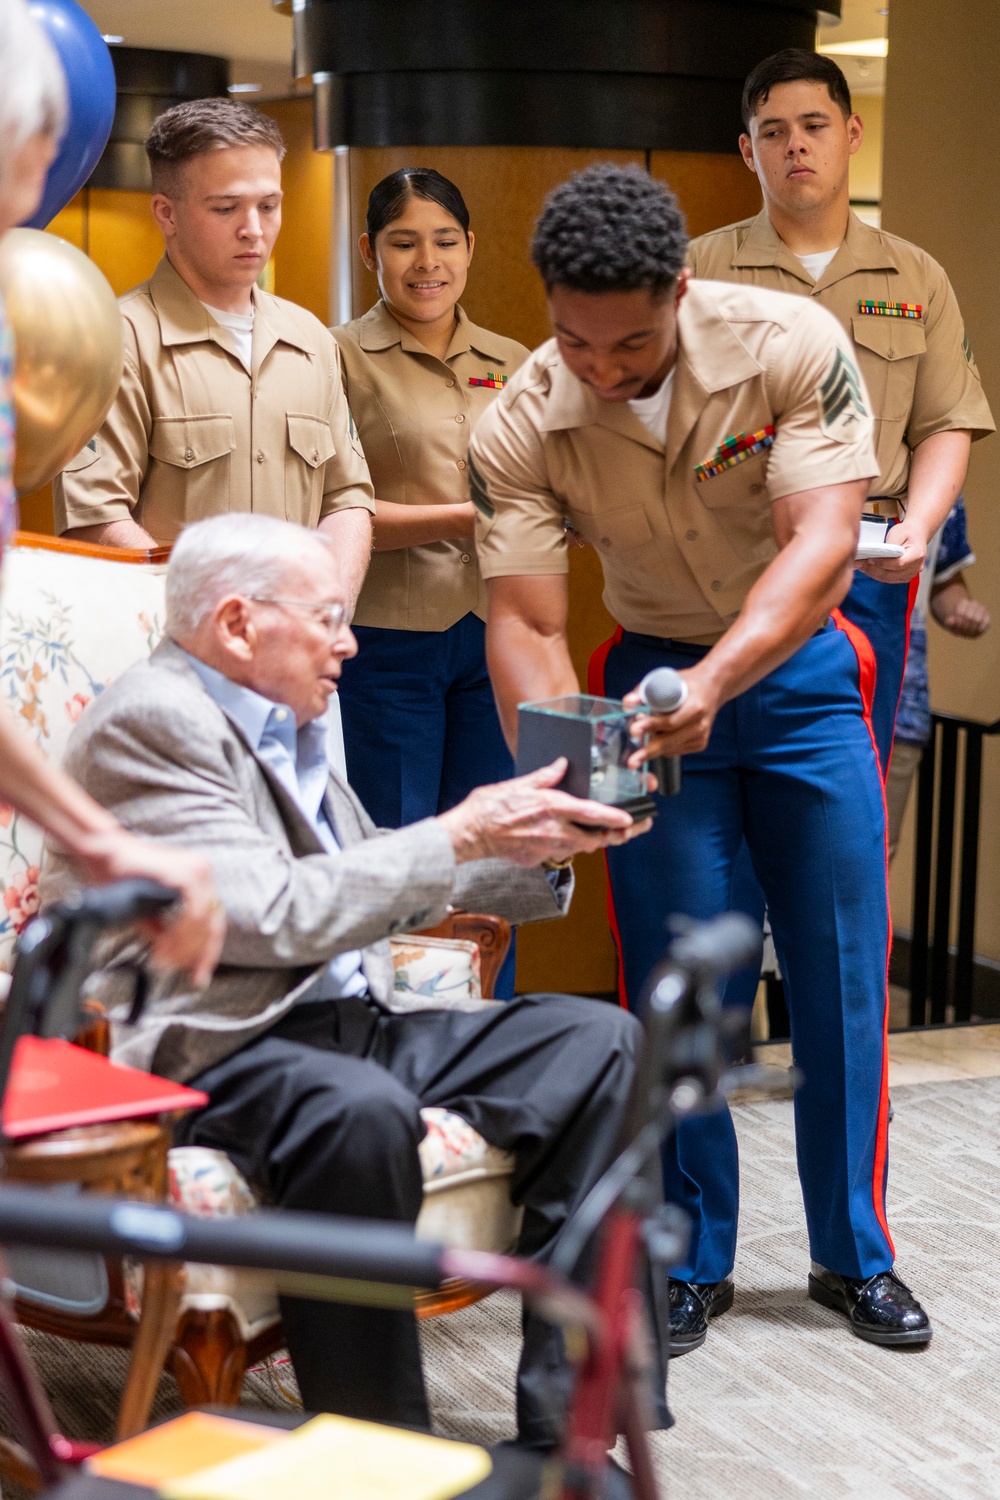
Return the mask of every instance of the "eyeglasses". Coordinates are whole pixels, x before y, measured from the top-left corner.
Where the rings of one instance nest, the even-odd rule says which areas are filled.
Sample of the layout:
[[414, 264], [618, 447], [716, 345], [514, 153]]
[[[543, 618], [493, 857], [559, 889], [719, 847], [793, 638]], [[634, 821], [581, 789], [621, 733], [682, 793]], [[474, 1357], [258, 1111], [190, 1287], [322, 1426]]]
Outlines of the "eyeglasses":
[[259, 596], [249, 596], [253, 601], [272, 605], [280, 609], [296, 609], [303, 610], [312, 615], [316, 622], [325, 628], [331, 642], [335, 641], [343, 630], [349, 628], [351, 621], [351, 613], [341, 601], [316, 602], [277, 597]]

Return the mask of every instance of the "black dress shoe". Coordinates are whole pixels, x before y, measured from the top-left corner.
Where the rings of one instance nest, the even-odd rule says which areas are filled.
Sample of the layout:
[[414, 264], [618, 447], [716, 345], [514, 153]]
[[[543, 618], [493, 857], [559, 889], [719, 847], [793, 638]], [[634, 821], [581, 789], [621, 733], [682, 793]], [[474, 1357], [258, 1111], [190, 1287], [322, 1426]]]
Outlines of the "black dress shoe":
[[718, 1282], [705, 1284], [683, 1281], [671, 1278], [669, 1288], [669, 1357], [678, 1357], [700, 1347], [707, 1337], [709, 1319], [720, 1315], [733, 1307], [734, 1287], [731, 1277]]
[[847, 1316], [853, 1333], [865, 1340], [879, 1345], [895, 1347], [919, 1347], [930, 1343], [932, 1330], [927, 1314], [908, 1288], [891, 1269], [864, 1280], [839, 1276], [814, 1263], [808, 1278], [808, 1295], [815, 1301]]

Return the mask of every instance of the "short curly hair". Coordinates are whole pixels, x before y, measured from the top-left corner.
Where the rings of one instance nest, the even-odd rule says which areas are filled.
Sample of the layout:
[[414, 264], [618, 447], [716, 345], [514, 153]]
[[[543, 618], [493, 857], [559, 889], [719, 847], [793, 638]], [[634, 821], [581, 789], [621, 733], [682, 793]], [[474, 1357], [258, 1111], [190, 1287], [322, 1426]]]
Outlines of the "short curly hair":
[[554, 189], [546, 199], [533, 236], [531, 256], [548, 290], [557, 285], [592, 294], [648, 288], [656, 294], [665, 294], [673, 287], [685, 262], [688, 240], [685, 219], [673, 191], [637, 166], [621, 167], [611, 163], [600, 163], [585, 169]]

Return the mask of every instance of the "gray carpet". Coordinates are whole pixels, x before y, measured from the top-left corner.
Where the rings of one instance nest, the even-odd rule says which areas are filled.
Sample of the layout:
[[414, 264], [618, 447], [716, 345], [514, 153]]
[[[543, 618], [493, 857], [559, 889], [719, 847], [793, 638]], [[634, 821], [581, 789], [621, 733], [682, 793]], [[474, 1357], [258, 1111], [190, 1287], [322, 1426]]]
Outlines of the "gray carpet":
[[[666, 1500], [976, 1500], [1000, 1499], [1000, 1392], [995, 1305], [1000, 1244], [1000, 1078], [896, 1089], [891, 1140], [890, 1212], [901, 1272], [918, 1291], [935, 1320], [935, 1340], [927, 1351], [895, 1352], [872, 1348], [853, 1338], [840, 1318], [807, 1301], [804, 1290], [808, 1256], [793, 1156], [790, 1102], [741, 1104], [736, 1111], [742, 1153], [743, 1206], [736, 1307], [715, 1324], [705, 1348], [671, 1365], [670, 1395], [678, 1426], [653, 1440]], [[424, 1327], [425, 1354], [436, 1424], [443, 1433], [488, 1441], [513, 1434], [512, 1382], [518, 1347], [518, 1309], [513, 1299], [497, 1298]], [[119, 1354], [28, 1335], [64, 1430], [98, 1440], [108, 1438], [125, 1362]], [[266, 1374], [248, 1380], [246, 1399], [265, 1406], [281, 1402]], [[178, 1408], [176, 1386], [165, 1376], [156, 1407], [159, 1418]]]

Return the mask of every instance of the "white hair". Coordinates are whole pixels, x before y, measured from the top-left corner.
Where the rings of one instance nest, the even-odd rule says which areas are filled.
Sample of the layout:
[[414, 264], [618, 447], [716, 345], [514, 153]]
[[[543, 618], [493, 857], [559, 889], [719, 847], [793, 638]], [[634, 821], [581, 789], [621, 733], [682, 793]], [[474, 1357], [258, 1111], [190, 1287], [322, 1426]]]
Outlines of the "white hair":
[[46, 34], [31, 15], [25, 0], [0, 0], [0, 178], [5, 158], [18, 150], [33, 136], [44, 133], [60, 136], [65, 126], [68, 106], [66, 81], [57, 52]]
[[176, 640], [189, 636], [226, 596], [237, 595], [244, 597], [273, 595], [281, 590], [283, 579], [290, 565], [300, 562], [311, 547], [331, 548], [322, 534], [274, 517], [248, 513], [227, 513], [186, 526], [172, 550], [166, 581], [166, 633]]

